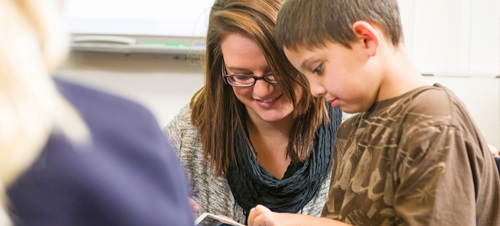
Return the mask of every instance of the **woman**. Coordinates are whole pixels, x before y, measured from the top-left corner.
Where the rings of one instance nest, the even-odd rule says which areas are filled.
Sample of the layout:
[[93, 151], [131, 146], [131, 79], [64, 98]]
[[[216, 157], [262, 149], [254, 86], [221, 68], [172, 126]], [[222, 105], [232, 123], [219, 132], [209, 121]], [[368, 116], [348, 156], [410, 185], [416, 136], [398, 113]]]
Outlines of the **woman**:
[[154, 118], [147, 110], [127, 100], [88, 88], [51, 78], [48, 74], [65, 58], [67, 39], [59, 17], [60, 0], [1, 0], [0, 5], [0, 199], [0, 225], [35, 225], [39, 226], [68, 225], [194, 225], [191, 210], [187, 198], [187, 189], [180, 165]]
[[179, 155], [189, 174], [194, 202], [199, 203], [200, 212], [209, 212], [226, 216], [241, 223], [245, 222], [249, 210], [257, 204], [264, 203], [274, 211], [285, 212], [298, 212], [319, 217], [328, 192], [334, 136], [341, 121], [341, 111], [326, 106], [324, 100], [312, 97], [309, 92], [307, 80], [293, 68], [275, 42], [273, 33], [278, 10], [282, 4], [282, 0], [216, 0], [211, 10], [208, 29], [205, 59], [205, 85], [192, 98], [190, 105], [183, 108], [166, 128], [166, 132], [177, 148]]

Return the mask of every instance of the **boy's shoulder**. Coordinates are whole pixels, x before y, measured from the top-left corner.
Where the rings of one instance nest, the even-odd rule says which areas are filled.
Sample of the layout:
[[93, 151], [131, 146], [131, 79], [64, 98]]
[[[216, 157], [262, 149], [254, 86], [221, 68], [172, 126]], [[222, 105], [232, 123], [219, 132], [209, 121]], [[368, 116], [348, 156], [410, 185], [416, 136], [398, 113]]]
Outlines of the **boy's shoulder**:
[[421, 87], [406, 93], [400, 96], [385, 100], [375, 104], [369, 111], [357, 114], [349, 118], [343, 123], [345, 126], [349, 125], [355, 127], [367, 120], [369, 121], [374, 120], [381, 124], [404, 123], [429, 123], [429, 122], [452, 123], [452, 120], [457, 112], [461, 112], [462, 116], [468, 116], [462, 113], [466, 112], [465, 107], [457, 97], [447, 88], [439, 84]]
[[431, 102], [442, 101], [451, 101], [455, 99], [457, 99], [456, 98], [453, 92], [446, 87], [438, 83], [432, 84], [434, 85], [420, 87], [412, 91], [410, 91], [411, 96], [417, 101], [424, 101], [433, 99], [437, 101], [431, 101], [430, 104]]
[[436, 83], [435, 85], [422, 87], [410, 92], [409, 95], [405, 95], [398, 101], [401, 102], [394, 105], [400, 104], [405, 107], [406, 113], [427, 115], [430, 116], [449, 116], [453, 114], [458, 108], [463, 109], [465, 108], [462, 102], [455, 95], [452, 91], [445, 87], [440, 84]]
[[468, 128], [472, 130], [472, 120], [465, 106], [453, 92], [440, 84], [436, 83], [431, 86], [427, 86], [421, 87], [400, 96], [385, 109], [386, 113], [381, 113], [378, 115], [388, 120], [383, 124], [404, 128], [408, 130], [422, 128], [437, 127], [442, 128], [450, 126], [457, 128]]

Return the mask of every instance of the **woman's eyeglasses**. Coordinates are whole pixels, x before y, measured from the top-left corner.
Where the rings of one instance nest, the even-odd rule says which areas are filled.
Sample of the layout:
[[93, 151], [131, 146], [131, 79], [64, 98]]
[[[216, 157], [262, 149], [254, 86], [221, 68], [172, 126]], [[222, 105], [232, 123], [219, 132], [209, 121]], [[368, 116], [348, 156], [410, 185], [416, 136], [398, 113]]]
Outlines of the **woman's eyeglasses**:
[[271, 84], [275, 84], [277, 83], [272, 72], [269, 72], [261, 76], [250, 75], [238, 74], [227, 74], [227, 72], [225, 69], [224, 63], [222, 63], [222, 74], [223, 80], [227, 82], [230, 85], [234, 87], [248, 87], [253, 86], [256, 82], [257, 80], [261, 80], [261, 79]]

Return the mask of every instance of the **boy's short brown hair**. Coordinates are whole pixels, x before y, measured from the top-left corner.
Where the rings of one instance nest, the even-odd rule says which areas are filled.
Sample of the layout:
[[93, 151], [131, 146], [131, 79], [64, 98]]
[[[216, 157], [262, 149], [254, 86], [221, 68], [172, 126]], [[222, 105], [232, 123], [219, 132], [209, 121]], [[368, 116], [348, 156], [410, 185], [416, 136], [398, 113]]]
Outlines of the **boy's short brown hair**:
[[378, 26], [391, 41], [394, 46], [396, 46], [403, 41], [403, 35], [398, 3], [397, 0], [286, 0], [279, 12], [275, 30], [277, 42], [281, 46], [295, 51], [299, 47], [309, 48], [322, 46], [328, 41], [332, 41], [343, 45], [350, 48], [350, 42], [356, 40], [352, 28], [353, 23], [357, 21], [365, 21]]

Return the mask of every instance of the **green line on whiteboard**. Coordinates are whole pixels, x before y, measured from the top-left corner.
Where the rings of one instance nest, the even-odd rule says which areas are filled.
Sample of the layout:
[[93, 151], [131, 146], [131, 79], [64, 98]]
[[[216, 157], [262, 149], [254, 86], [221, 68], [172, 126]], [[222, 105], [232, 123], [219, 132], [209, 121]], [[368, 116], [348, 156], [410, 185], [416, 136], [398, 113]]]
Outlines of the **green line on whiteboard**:
[[190, 47], [190, 45], [186, 43], [168, 42], [155, 42], [149, 41], [147, 42], [143, 42], [142, 44], [146, 45], [157, 46], [174, 47]]

